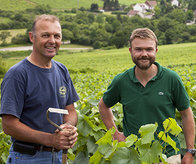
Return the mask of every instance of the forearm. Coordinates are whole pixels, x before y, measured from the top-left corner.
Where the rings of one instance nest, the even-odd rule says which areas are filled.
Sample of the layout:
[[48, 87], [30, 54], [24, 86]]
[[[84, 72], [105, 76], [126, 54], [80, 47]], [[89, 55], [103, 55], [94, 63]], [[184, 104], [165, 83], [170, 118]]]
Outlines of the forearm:
[[2, 117], [2, 123], [4, 132], [9, 135], [13, 137], [17, 140], [23, 141], [26, 142], [35, 143], [44, 145], [48, 146], [52, 146], [53, 141], [52, 143], [53, 138], [52, 134], [40, 131], [35, 130], [27, 126], [21, 122], [20, 123], [19, 119], [11, 115], [6, 115]]
[[114, 117], [111, 109], [107, 107], [103, 101], [103, 99], [101, 99], [99, 103], [99, 110], [101, 117], [101, 118], [107, 129], [110, 129], [114, 127], [117, 131], [117, 129], [116, 125], [114, 121]]
[[195, 124], [191, 108], [189, 108], [185, 111], [187, 112], [181, 112], [182, 118], [183, 131], [184, 133], [187, 149], [192, 149], [194, 148], [195, 138]]
[[64, 123], [69, 124], [75, 126], [77, 125], [78, 117], [77, 118], [77, 113], [75, 109], [74, 104], [73, 104], [66, 106], [66, 108], [64, 109], [68, 110], [69, 114], [68, 115], [64, 115]]

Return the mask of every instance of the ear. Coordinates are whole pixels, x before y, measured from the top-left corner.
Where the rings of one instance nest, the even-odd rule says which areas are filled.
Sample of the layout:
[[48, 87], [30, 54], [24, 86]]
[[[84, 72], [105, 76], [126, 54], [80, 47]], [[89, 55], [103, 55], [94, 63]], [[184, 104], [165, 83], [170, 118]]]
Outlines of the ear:
[[34, 39], [34, 37], [32, 32], [29, 32], [29, 38], [32, 43], [33, 43]]
[[158, 48], [156, 48], [156, 52], [158, 52]]
[[131, 53], [132, 48], [130, 46], [129, 51]]

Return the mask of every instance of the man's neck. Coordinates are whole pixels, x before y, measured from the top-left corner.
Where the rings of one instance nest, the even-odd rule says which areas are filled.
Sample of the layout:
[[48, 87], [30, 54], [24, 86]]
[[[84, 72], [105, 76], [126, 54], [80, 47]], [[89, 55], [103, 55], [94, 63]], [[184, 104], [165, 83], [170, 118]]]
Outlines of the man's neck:
[[29, 55], [31, 56], [28, 56], [27, 60], [33, 64], [41, 68], [43, 68], [50, 69], [52, 66], [51, 59], [41, 58], [37, 56], [36, 57], [33, 53], [31, 54]]
[[158, 71], [158, 67], [154, 64], [152, 64], [151, 67], [146, 70], [142, 70], [136, 66], [135, 71], [135, 75], [139, 82], [145, 87], [148, 82], [155, 76], [156, 76], [156, 75]]

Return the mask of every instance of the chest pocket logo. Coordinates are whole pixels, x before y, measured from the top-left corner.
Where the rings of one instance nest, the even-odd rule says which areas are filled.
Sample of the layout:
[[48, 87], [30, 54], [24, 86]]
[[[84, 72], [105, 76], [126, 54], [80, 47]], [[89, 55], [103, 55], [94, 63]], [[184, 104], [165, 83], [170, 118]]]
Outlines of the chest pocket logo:
[[165, 94], [162, 92], [158, 92], [158, 95], [163, 96]]
[[66, 96], [66, 92], [67, 90], [65, 86], [61, 86], [59, 89], [59, 94], [60, 92], [61, 97], [65, 97]]

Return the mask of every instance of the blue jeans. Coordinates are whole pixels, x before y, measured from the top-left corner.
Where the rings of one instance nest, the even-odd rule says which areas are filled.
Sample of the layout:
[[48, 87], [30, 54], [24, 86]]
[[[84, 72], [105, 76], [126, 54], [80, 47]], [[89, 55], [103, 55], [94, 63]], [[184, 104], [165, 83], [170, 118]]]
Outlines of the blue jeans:
[[7, 162], [7, 164], [62, 164], [62, 151], [56, 152], [39, 151], [37, 151], [35, 155], [23, 154], [13, 151], [13, 147], [11, 146]]

